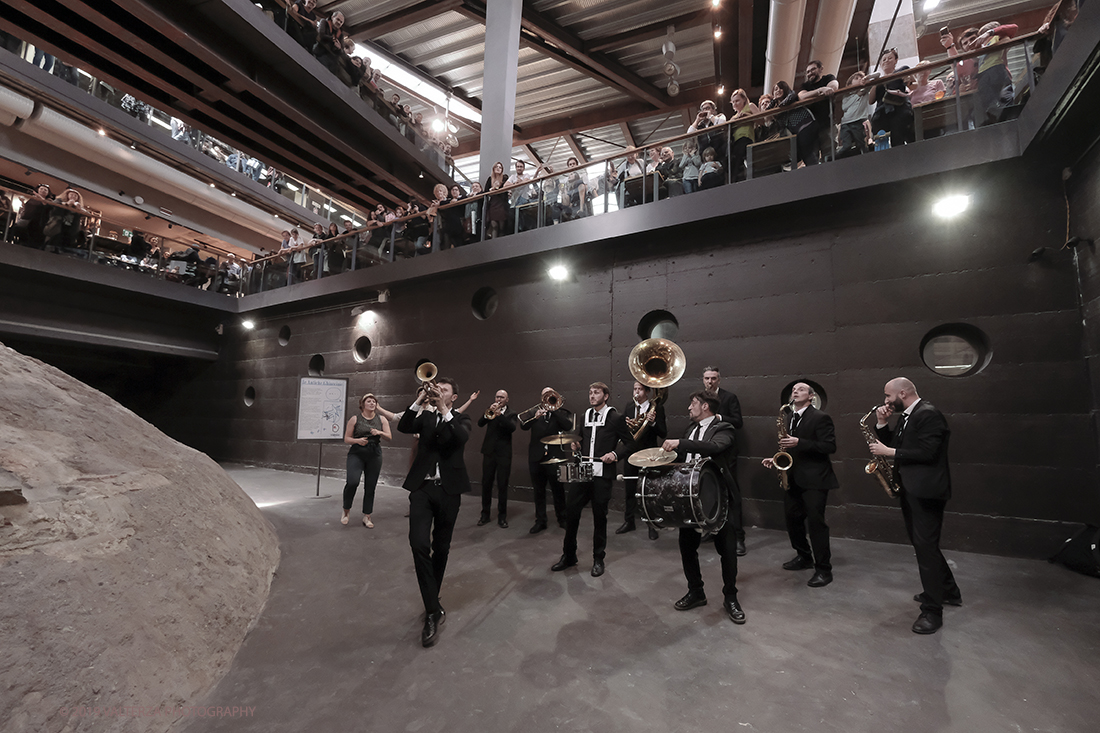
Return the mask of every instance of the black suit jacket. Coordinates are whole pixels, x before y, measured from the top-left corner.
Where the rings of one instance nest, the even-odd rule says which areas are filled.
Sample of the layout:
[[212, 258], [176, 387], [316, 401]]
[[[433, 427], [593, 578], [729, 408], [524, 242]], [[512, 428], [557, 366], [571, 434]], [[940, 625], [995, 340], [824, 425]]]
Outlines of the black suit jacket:
[[809, 405], [804, 412], [798, 426], [791, 434], [799, 440], [798, 445], [787, 451], [792, 457], [793, 463], [789, 471], [789, 479], [800, 488], [827, 490], [839, 487], [829, 456], [836, 452], [836, 446], [833, 421], [829, 415]]
[[733, 473], [736, 463], [736, 443], [735, 430], [731, 424], [716, 417], [706, 428], [701, 437], [694, 440], [687, 439], [695, 428], [695, 423], [690, 424], [678, 444], [676, 458], [677, 462], [683, 462], [688, 454], [697, 454], [712, 459], [720, 468], [728, 490], [733, 496], [738, 489]]
[[719, 402], [719, 410], [717, 414], [723, 421], [728, 423], [734, 428], [738, 430], [742, 429], [743, 425], [743, 420], [738, 398], [734, 393], [719, 387], [717, 394]]
[[486, 429], [481, 451], [482, 455], [491, 456], [510, 461], [512, 453], [512, 437], [517, 425], [516, 415], [510, 412], [506, 413], [488, 421], [482, 414], [478, 421], [478, 426]]
[[945, 500], [951, 497], [951, 483], [948, 460], [948, 448], [950, 433], [945, 417], [934, 405], [922, 399], [915, 407], [900, 438], [899, 444], [894, 445], [894, 431], [888, 425], [876, 431], [881, 442], [895, 448], [894, 469], [902, 485], [907, 492], [918, 498]]
[[407, 434], [419, 434], [417, 453], [403, 486], [406, 490], [413, 491], [419, 489], [425, 480], [429, 478], [429, 471], [433, 463], [438, 463], [444, 493], [454, 495], [470, 491], [470, 483], [464, 460], [464, 448], [472, 430], [472, 421], [467, 414], [452, 411], [451, 421], [438, 422], [437, 412], [422, 411], [418, 416], [414, 408], [408, 408], [403, 414], [398, 424], [398, 431]]
[[[610, 407], [604, 425], [593, 428], [584, 425], [589, 412], [592, 408], [586, 409], [584, 413], [578, 415], [578, 426], [581, 430], [581, 446], [580, 451], [583, 456], [598, 459], [607, 453], [614, 451], [619, 458], [626, 458], [633, 450], [633, 438], [626, 424], [625, 417]], [[594, 428], [596, 432], [594, 455], [590, 454], [591, 432]], [[606, 464], [604, 479], [608, 477], [608, 472], [613, 478], [614, 464]]]
[[[634, 451], [655, 447], [661, 444], [667, 436], [667, 429], [666, 416], [663, 404], [656, 406], [654, 423], [648, 427], [633, 447]], [[625, 418], [633, 418], [636, 410], [636, 406], [633, 400], [624, 407], [622, 414]]]
[[531, 432], [531, 439], [528, 452], [528, 460], [532, 463], [538, 463], [553, 457], [565, 457], [565, 451], [559, 446], [551, 446], [541, 442], [542, 438], [562, 432], [569, 433], [573, 428], [573, 417], [571, 412], [562, 407], [554, 411], [520, 426], [522, 430]]

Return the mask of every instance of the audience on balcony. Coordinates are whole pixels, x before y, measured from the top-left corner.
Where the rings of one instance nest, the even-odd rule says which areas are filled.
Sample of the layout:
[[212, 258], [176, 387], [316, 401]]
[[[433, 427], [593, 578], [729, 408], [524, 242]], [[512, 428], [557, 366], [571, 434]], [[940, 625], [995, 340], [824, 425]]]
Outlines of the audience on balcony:
[[722, 164], [716, 160], [716, 150], [712, 147], [707, 147], [702, 154], [703, 163], [700, 169], [699, 180], [699, 189], [703, 190], [718, 187], [724, 183], [725, 176]]
[[818, 100], [808, 107], [814, 118], [811, 124], [815, 133], [812, 155], [816, 157], [824, 157], [831, 153], [834, 128], [832, 118], [832, 96], [839, 87], [839, 82], [833, 74], [826, 74], [820, 60], [811, 60], [805, 70], [805, 80], [801, 86], [798, 95], [799, 101]]
[[287, 25], [287, 33], [304, 48], [312, 53], [317, 40], [317, 24], [320, 19], [315, 11], [316, 0], [299, 0], [291, 5], [288, 10], [288, 16], [290, 20]]
[[314, 56], [332, 73], [339, 77], [342, 66], [341, 60], [344, 55], [344, 34], [343, 30], [344, 16], [340, 11], [335, 11], [327, 18], [317, 22], [317, 39], [313, 49]]
[[679, 166], [684, 193], [692, 193], [698, 189], [699, 170], [702, 164], [702, 160], [699, 152], [697, 139], [693, 138], [684, 140]]
[[[795, 107], [779, 116], [779, 124], [790, 133], [796, 135], [796, 160], [806, 166], [818, 164], [818, 134], [814, 116], [808, 107]], [[786, 81], [780, 80], [775, 83], [772, 93], [774, 110], [797, 104], [800, 100], [798, 93], [793, 91]]]
[[[913, 112], [909, 97], [910, 93], [903, 78], [896, 78], [890, 81], [875, 86], [871, 93], [871, 101], [876, 105], [871, 120], [872, 129], [876, 136], [881, 132], [889, 133], [890, 146], [894, 147], [915, 142], [915, 136]], [[886, 76], [908, 69], [908, 66], [897, 67], [899, 56], [896, 48], [885, 49], [880, 59], [880, 76]]]
[[[841, 102], [842, 110], [840, 125], [837, 158], [844, 158], [868, 152], [868, 140], [872, 135], [870, 120], [870, 109], [869, 88], [863, 87], [858, 92], [846, 94]], [[860, 70], [849, 77], [846, 87], [859, 87], [865, 83], [866, 74]]]
[[[1008, 68], [1007, 49], [999, 49], [979, 57], [977, 75], [977, 125], [982, 126], [999, 122], [1004, 108], [1014, 101], [1013, 82]], [[1014, 37], [1018, 31], [1018, 27], [1013, 24], [1002, 25], [994, 21], [982, 26], [974, 43], [974, 47], [990, 47]]]
[[44, 231], [49, 215], [49, 204], [53, 199], [50, 186], [44, 182], [35, 187], [33, 195], [24, 201], [21, 209], [19, 218], [13, 226], [10, 234], [12, 241], [41, 250], [45, 245]]
[[504, 170], [503, 162], [498, 161], [493, 164], [490, 175], [484, 187], [485, 191], [490, 193], [486, 210], [485, 218], [488, 229], [485, 238], [493, 238], [505, 233], [509, 211], [508, 193], [490, 194], [500, 189], [510, 180]]
[[[746, 169], [747, 146], [755, 141], [755, 125], [750, 122], [742, 125], [734, 125], [730, 134], [731, 142], [730, 155], [733, 181], [744, 180]], [[745, 90], [738, 88], [731, 95], [731, 105], [733, 109], [733, 114], [730, 119], [735, 120], [760, 113], [760, 109], [751, 102]]]

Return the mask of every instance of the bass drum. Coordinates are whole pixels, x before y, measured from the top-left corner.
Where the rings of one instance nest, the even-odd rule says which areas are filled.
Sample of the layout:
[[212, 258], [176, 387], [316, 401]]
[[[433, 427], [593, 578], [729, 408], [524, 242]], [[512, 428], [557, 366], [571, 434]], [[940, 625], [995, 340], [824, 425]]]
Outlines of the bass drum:
[[641, 507], [642, 518], [658, 529], [686, 527], [713, 533], [719, 531], [726, 523], [728, 508], [728, 494], [718, 465], [709, 458], [690, 463], [679, 463], [645, 469], [640, 473], [637, 498]]

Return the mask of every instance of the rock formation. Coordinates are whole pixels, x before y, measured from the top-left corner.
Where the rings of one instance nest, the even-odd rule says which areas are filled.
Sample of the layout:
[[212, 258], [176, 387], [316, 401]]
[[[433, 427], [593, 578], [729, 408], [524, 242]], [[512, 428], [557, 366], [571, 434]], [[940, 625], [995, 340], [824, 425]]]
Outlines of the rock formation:
[[210, 458], [173, 440], [103, 394], [50, 367], [0, 345], [0, 720], [7, 733], [57, 731], [164, 731], [224, 674], [265, 602], [279, 555], [276, 534], [246, 494]]

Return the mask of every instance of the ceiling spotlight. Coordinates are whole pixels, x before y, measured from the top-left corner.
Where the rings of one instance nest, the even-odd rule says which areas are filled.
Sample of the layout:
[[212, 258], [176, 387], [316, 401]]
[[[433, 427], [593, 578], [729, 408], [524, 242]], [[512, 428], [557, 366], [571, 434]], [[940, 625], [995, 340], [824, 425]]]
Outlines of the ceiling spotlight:
[[137, 150], [137, 143], [135, 142], [131, 142], [130, 147], [131, 149], [136, 150]]
[[567, 279], [569, 275], [569, 270], [563, 265], [556, 265], [549, 268], [547, 272], [550, 278], [557, 281], [563, 281]]
[[717, 88], [716, 93], [720, 96], [724, 95], [725, 93], [725, 89], [724, 84], [720, 84]]
[[255, 328], [255, 324], [253, 320], [246, 319], [241, 322], [242, 327], [247, 330], [252, 330]]
[[423, 179], [424, 177], [423, 171], [420, 171], [419, 175], [418, 176], [419, 179]]
[[208, 185], [212, 188], [216, 188], [216, 184], [213, 182], [212, 182]]
[[969, 195], [950, 195], [942, 198], [935, 202], [932, 207], [933, 213], [942, 218], [952, 218], [962, 213], [968, 208], [970, 201]]
[[436, 118], [431, 125], [432, 130], [438, 133], [443, 131], [446, 127], [442, 119]]
[[231, 196], [234, 197], [236, 197], [237, 193], [236, 195], [235, 191], [233, 192], [231, 192]]
[[923, 8], [926, 13], [934, 9], [940, 5], [940, 0], [924, 0]]
[[716, 25], [714, 29], [714, 38], [717, 40], [721, 38], [722, 34], [722, 30], [720, 25]]
[[98, 131], [98, 134], [101, 136], [106, 136], [106, 130], [102, 128], [101, 127]]
[[711, 0], [711, 4], [713, 8], [719, 8], [721, 3], [721, 0]]
[[670, 79], [666, 86], [666, 91], [669, 96], [677, 96], [681, 91], [679, 83], [674, 79]]

